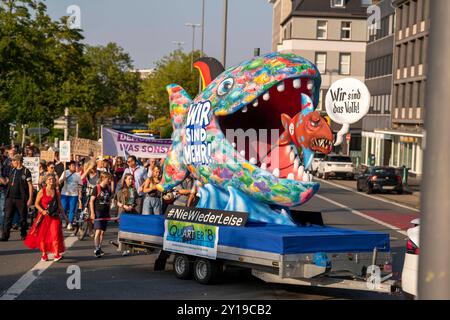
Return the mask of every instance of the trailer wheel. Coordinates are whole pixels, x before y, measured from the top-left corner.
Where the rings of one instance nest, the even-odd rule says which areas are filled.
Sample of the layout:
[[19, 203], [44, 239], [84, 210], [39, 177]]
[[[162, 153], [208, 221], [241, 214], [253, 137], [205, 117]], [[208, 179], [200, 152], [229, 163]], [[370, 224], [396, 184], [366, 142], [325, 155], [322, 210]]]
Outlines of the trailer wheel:
[[193, 271], [195, 280], [202, 284], [210, 284], [216, 282], [221, 269], [221, 265], [217, 261], [206, 259], [201, 258], [197, 258], [194, 263], [194, 269]]
[[178, 279], [186, 280], [192, 278], [193, 263], [190, 261], [188, 255], [176, 254], [173, 263], [173, 268], [175, 275]]

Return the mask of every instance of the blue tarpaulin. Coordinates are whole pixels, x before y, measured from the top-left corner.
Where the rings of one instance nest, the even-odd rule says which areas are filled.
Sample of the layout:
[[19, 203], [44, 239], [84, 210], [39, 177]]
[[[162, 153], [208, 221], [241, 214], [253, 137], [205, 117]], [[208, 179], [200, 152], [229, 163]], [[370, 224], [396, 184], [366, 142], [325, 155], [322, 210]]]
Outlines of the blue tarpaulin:
[[[389, 251], [389, 234], [369, 231], [362, 231], [329, 227], [327, 226], [297, 226], [271, 225], [260, 223], [248, 222], [246, 226], [242, 228], [219, 226], [219, 245], [282, 254], [294, 254], [324, 252], [371, 252], [376, 247], [378, 251], [384, 252]], [[120, 231], [164, 237], [164, 216], [122, 214], [120, 220]]]

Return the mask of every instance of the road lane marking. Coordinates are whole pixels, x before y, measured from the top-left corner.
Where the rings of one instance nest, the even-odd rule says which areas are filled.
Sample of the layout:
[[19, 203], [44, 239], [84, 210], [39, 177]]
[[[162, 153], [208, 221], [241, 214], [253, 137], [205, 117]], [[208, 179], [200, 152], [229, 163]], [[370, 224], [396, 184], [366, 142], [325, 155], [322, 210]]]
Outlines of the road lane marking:
[[[54, 263], [53, 259], [52, 261], [40, 261], [31, 269], [26, 273], [19, 279], [8, 289], [0, 296], [0, 300], [13, 300], [18, 298], [34, 281], [38, 279], [40, 275]], [[66, 251], [78, 240], [76, 236], [70, 236], [65, 239], [64, 244], [65, 242]]]
[[365, 214], [360, 211], [353, 209], [345, 205], [330, 199], [316, 193], [316, 197], [332, 204], [336, 206], [351, 212], [351, 213], [359, 216], [386, 227], [399, 233], [405, 235], [407, 235], [406, 231], [401, 230], [393, 225], [389, 224]]
[[321, 181], [336, 187], [355, 193], [359, 195], [374, 199], [383, 202], [387, 203], [410, 210], [421, 213], [420, 212], [420, 210], [409, 206], [403, 205], [399, 203], [389, 200], [360, 192], [357, 191], [353, 189], [331, 182], [321, 179], [315, 178]]

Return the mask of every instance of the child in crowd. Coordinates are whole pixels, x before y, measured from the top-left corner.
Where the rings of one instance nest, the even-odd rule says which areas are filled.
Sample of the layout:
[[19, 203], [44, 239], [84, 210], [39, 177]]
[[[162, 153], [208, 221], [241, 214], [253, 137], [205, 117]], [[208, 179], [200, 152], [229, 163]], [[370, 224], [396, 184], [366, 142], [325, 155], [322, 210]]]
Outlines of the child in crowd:
[[125, 174], [123, 181], [122, 189], [117, 193], [117, 203], [119, 210], [119, 217], [121, 213], [137, 213], [136, 207], [137, 207], [138, 194], [136, 190], [133, 185], [133, 178], [132, 174]]
[[105, 254], [104, 253], [101, 248], [105, 232], [107, 228], [107, 224], [110, 217], [110, 206], [113, 194], [111, 189], [112, 175], [106, 172], [101, 172], [99, 182], [97, 186], [94, 190], [90, 198], [90, 206], [91, 218], [94, 222], [95, 235], [94, 238], [95, 249], [94, 254], [97, 259]]

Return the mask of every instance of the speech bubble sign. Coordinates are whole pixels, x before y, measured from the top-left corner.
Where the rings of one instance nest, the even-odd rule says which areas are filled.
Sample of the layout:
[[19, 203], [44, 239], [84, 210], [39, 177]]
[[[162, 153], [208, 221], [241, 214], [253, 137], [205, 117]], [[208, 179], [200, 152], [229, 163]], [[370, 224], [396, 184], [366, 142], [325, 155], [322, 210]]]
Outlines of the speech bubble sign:
[[370, 92], [364, 83], [357, 79], [351, 78], [344, 78], [333, 83], [327, 93], [325, 104], [328, 116], [335, 122], [343, 125], [343, 126], [337, 135], [335, 146], [339, 145], [344, 141], [343, 137], [349, 131], [350, 125], [355, 123], [362, 119], [368, 112], [370, 107]]

